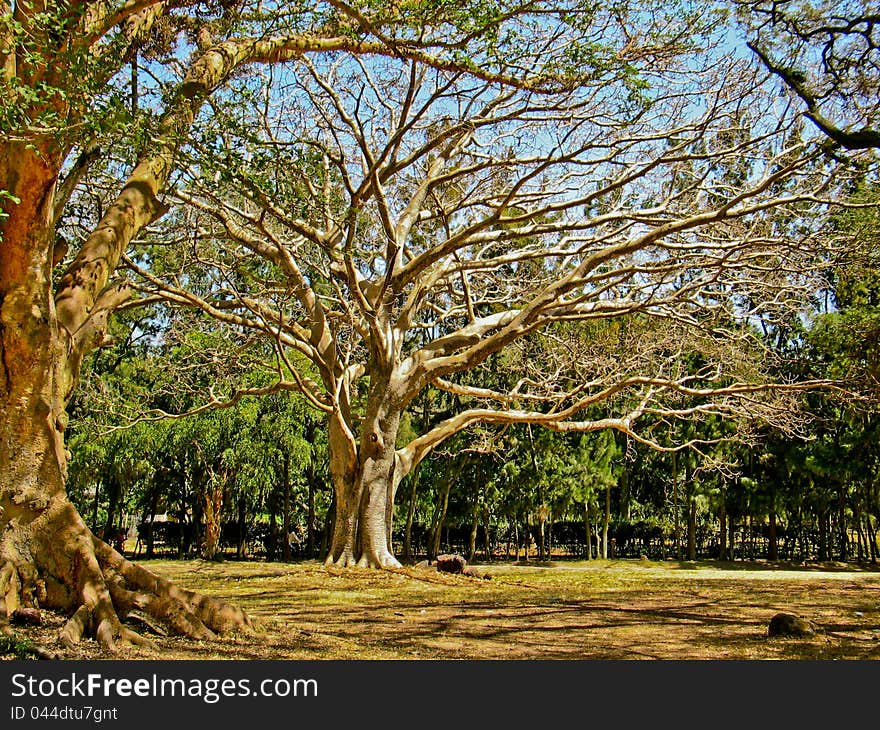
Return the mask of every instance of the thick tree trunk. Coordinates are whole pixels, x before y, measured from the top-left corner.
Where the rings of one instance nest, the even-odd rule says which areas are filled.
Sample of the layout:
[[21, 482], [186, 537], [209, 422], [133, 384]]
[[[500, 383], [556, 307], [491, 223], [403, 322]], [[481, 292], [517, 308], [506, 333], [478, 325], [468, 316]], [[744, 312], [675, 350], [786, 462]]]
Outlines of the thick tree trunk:
[[59, 320], [52, 294], [53, 194], [58, 164], [52, 165], [52, 151], [27, 149], [23, 143], [0, 143], [0, 170], [5, 171], [0, 188], [14, 192], [20, 203], [1, 202], [7, 218], [0, 217], [0, 457], [0, 633], [7, 633], [9, 617], [18, 606], [41, 606], [71, 613], [60, 637], [69, 646], [88, 634], [110, 649], [119, 641], [140, 642], [140, 637], [123, 625], [122, 620], [135, 607], [168, 624], [175, 632], [208, 639], [218, 631], [250, 625], [246, 616], [237, 609], [177, 588], [129, 561], [92, 534], [64, 491], [68, 459], [63, 440], [67, 419], [65, 408], [73, 388], [86, 342], [80, 337], [101, 335], [100, 330], [69, 329], [72, 319]]
[[[401, 567], [391, 550], [390, 531], [394, 494], [400, 475], [395, 475], [396, 457], [396, 440], [401, 414], [384, 403], [369, 399], [359, 446], [354, 450], [350, 432], [338, 416], [331, 416], [329, 430], [331, 473], [336, 494], [336, 518], [330, 551], [325, 561], [326, 565], [384, 568]], [[387, 387], [376, 381], [371, 384], [371, 392], [383, 392]]]
[[[201, 639], [213, 638], [215, 633], [251, 625], [244, 613], [219, 601], [182, 590], [130, 562], [91, 533], [64, 492], [66, 457], [60, 433], [52, 420], [40, 416], [40, 408], [23, 409], [21, 400], [3, 398], [2, 438], [0, 446], [0, 631], [8, 630], [8, 618], [18, 606], [40, 606], [72, 614], [61, 634], [61, 641], [70, 647], [86, 635], [93, 635], [108, 649], [120, 642], [140, 643], [144, 640], [121, 623], [130, 611], [136, 608], [167, 624], [174, 632]], [[34, 371], [38, 380], [40, 369], [35, 367]]]

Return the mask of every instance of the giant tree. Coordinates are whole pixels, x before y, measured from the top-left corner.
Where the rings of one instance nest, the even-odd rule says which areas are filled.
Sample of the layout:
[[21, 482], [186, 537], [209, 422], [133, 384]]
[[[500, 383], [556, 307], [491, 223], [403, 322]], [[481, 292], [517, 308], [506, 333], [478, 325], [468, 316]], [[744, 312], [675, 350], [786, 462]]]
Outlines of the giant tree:
[[[383, 567], [398, 566], [390, 548], [390, 522], [397, 485], [432, 449], [470, 424], [532, 423], [565, 432], [612, 428], [660, 446], [659, 441], [638, 433], [637, 420], [650, 414], [655, 424], [707, 414], [776, 417], [789, 411], [777, 398], [792, 388], [767, 376], [768, 356], [752, 326], [757, 316], [783, 316], [811, 289], [826, 229], [825, 216], [847, 174], [823, 156], [796, 112], [769, 92], [762, 68], [712, 45], [718, 39], [698, 34], [649, 54], [628, 55], [636, 38], [590, 17], [597, 43], [618, 40], [618, 51], [600, 62], [584, 54], [593, 72], [568, 89], [529, 88], [400, 57], [368, 62], [356, 57], [301, 58], [279, 74], [239, 78], [236, 95], [195, 133], [179, 183], [170, 193], [179, 205], [151, 241], [186, 240], [175, 261], [146, 254], [128, 260], [143, 292], [205, 313], [237, 330], [257, 331], [274, 343], [277, 386], [298, 389], [327, 419], [337, 522], [327, 563]], [[401, 443], [400, 417], [429, 386], [452, 394], [456, 406], [427, 431]], [[509, 377], [503, 387], [481, 381], [482, 366], [498, 354]], [[618, 320], [615, 328], [554, 328], [568, 321]], [[680, 357], [690, 349], [702, 350], [702, 367], [689, 370]], [[627, 325], [634, 314], [663, 324], [650, 329]], [[213, 393], [209, 405], [240, 395]]]
[[[129, 295], [124, 283], [115, 276], [122, 253], [142, 230], [166, 212], [164, 193], [174, 169], [176, 153], [210, 97], [241, 69], [256, 64], [282, 64], [314, 54], [384, 55], [415, 59], [438, 68], [467, 70], [477, 77], [537, 88], [571, 83], [602, 60], [605, 45], [586, 19], [598, 17], [606, 23], [629, 22], [616, 12], [590, 11], [577, 2], [562, 2], [545, 9], [540, 3], [410, 3], [406, 8], [374, 2], [265, 5], [246, 1], [74, 0], [56, 3], [2, 0], [0, 10], [0, 354], [0, 622], [21, 602], [61, 608], [72, 614], [62, 634], [68, 644], [90, 633], [107, 646], [135, 637], [119, 620], [134, 605], [194, 636], [210, 637], [218, 630], [243, 626], [247, 617], [227, 605], [183, 591], [128, 562], [92, 534], [65, 495], [67, 404], [74, 390], [83, 358], [102, 341], [108, 315]], [[116, 175], [113, 195], [102, 202], [92, 228], [65, 245], [56, 236], [85, 179], [101, 164]], [[640, 51], [638, 40], [621, 50], [621, 58]], [[152, 79], [154, 93], [145, 95], [143, 85]], [[64, 258], [64, 274], [52, 275]]]

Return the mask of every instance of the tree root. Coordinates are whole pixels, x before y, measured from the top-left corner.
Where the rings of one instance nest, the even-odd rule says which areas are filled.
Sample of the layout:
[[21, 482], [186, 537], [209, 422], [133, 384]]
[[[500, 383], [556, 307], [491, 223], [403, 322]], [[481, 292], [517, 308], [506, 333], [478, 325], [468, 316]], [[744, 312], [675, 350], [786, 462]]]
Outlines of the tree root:
[[[140, 623], [156, 631], [157, 625], [167, 627], [169, 633], [201, 640], [215, 639], [220, 634], [236, 631], [251, 632], [254, 625], [244, 612], [226, 602], [183, 589], [129, 561], [108, 545], [87, 532], [75, 545], [72, 556], [65, 550], [63, 561], [54, 560], [59, 554], [37, 554], [38, 560], [13, 562], [7, 558], [0, 566], [0, 633], [10, 633], [9, 618], [18, 606], [59, 608], [73, 611], [58, 636], [62, 645], [70, 650], [85, 637], [94, 637], [106, 651], [114, 652], [123, 646], [152, 646], [151, 640], [124, 625], [125, 620], [133, 611], [140, 619]], [[41, 648], [42, 655], [47, 657], [52, 653]]]
[[379, 555], [370, 555], [364, 552], [359, 559], [354, 557], [353, 551], [348, 550], [343, 550], [339, 557], [334, 560], [332, 553], [327, 557], [324, 563], [326, 567], [342, 568], [351, 567], [391, 570], [402, 568], [401, 564], [389, 551]]

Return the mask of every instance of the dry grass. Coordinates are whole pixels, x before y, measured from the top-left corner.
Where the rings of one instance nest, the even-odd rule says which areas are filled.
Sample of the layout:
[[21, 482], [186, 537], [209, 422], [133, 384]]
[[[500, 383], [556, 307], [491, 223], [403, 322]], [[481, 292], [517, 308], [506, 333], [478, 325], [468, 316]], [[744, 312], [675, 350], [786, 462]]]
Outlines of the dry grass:
[[[251, 562], [151, 561], [146, 565], [183, 586], [238, 602], [258, 621], [259, 633], [206, 643], [155, 636], [156, 649], [128, 650], [122, 658], [167, 659], [412, 659], [865, 659], [880, 658], [880, 573], [851, 568], [782, 569], [761, 565], [622, 561], [489, 566], [490, 581], [439, 574], [429, 568], [386, 572], [353, 569], [329, 571], [317, 563], [290, 564]], [[808, 639], [768, 639], [767, 622], [778, 610], [799, 614], [813, 621], [821, 631]], [[63, 617], [53, 616], [45, 627], [29, 635], [53, 646], [53, 632]], [[101, 655], [94, 642], [86, 642], [76, 657], [97, 658]]]

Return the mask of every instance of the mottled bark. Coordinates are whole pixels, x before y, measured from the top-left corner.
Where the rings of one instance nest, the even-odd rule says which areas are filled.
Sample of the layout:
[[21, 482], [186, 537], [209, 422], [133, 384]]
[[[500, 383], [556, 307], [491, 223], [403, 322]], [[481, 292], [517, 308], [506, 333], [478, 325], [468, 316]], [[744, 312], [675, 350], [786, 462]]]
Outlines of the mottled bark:
[[231, 606], [181, 590], [133, 564], [92, 534], [64, 492], [68, 457], [64, 444], [66, 409], [82, 357], [102, 330], [93, 317], [104, 288], [98, 275], [89, 274], [93, 296], [68, 298], [63, 307], [56, 307], [51, 278], [54, 231], [54, 192], [59, 164], [51, 149], [6, 142], [0, 146], [0, 188], [13, 192], [19, 202], [3, 200], [4, 217], [0, 222], [0, 425], [0, 631], [8, 631], [8, 618], [18, 606], [55, 608], [71, 615], [60, 636], [64, 644], [72, 645], [86, 635], [95, 636], [107, 649], [119, 642], [141, 642], [141, 638], [121, 623], [134, 607], [167, 624], [174, 631], [206, 640], [219, 631], [250, 625], [246, 615]]
[[[392, 552], [390, 541], [390, 523], [393, 507], [394, 494], [400, 475], [396, 473], [396, 441], [401, 412], [380, 398], [369, 399], [359, 442], [354, 446], [351, 431], [340, 417], [331, 415], [329, 432], [330, 438], [331, 474], [336, 495], [336, 518], [330, 551], [325, 561], [328, 565], [382, 568], [401, 567]], [[387, 388], [376, 378], [371, 385], [371, 392], [384, 393]]]

